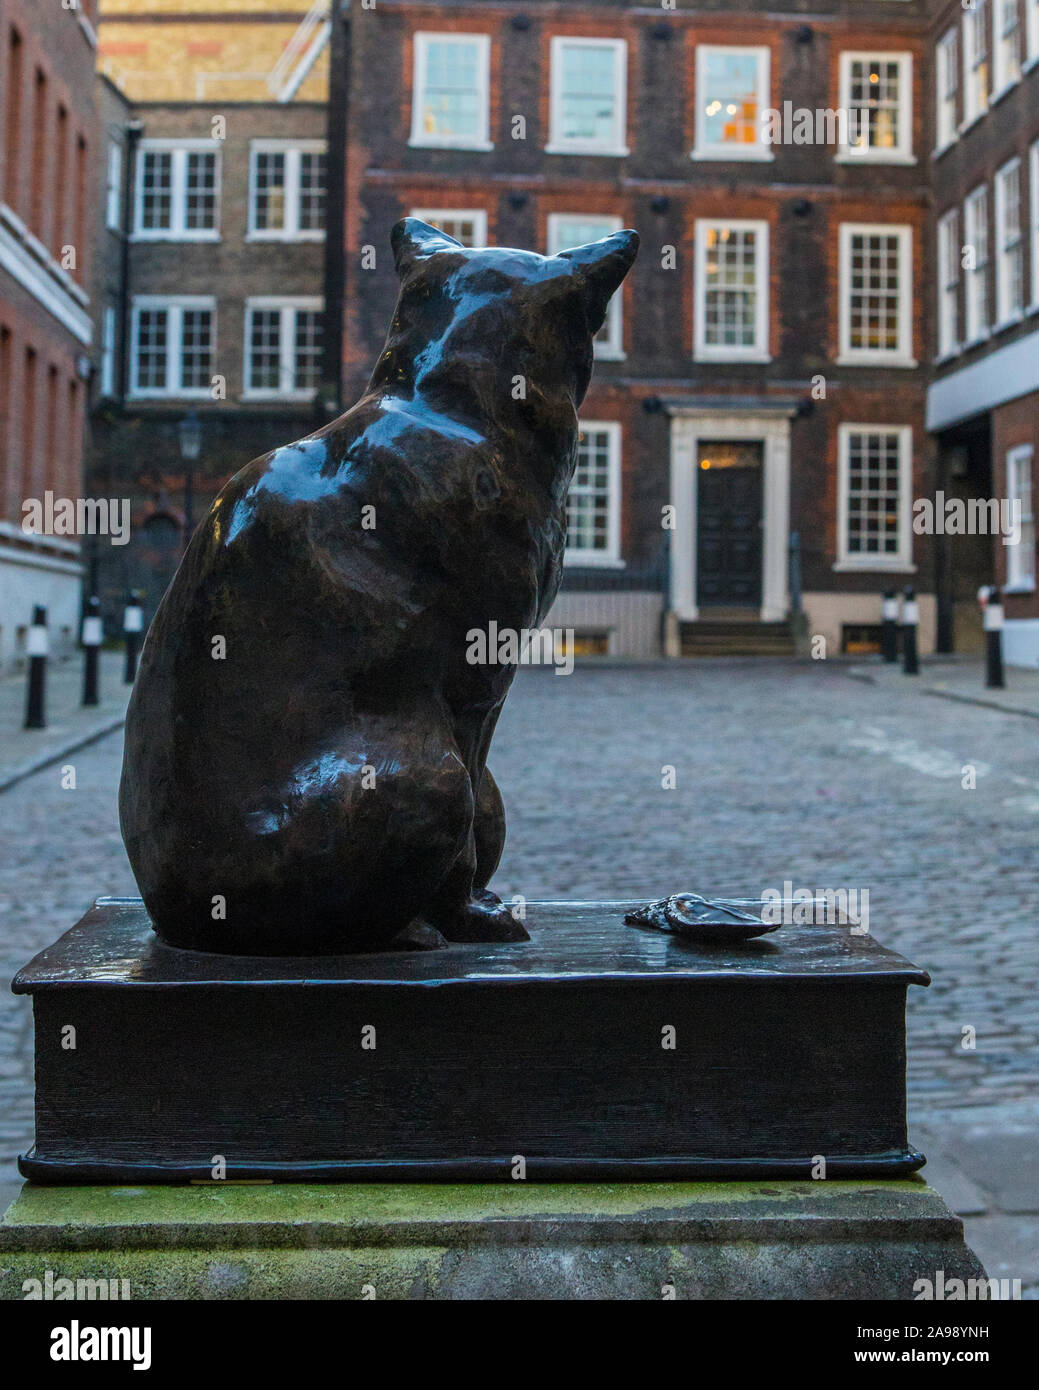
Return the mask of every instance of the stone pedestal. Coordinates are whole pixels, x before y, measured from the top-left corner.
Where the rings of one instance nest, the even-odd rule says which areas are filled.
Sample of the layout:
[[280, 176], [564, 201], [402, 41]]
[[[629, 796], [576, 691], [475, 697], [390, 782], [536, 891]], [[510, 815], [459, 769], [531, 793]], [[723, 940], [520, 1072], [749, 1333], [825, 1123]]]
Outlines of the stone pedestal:
[[235, 1184], [135, 1187], [25, 1187], [0, 1224], [0, 1297], [19, 1300], [32, 1291], [53, 1299], [98, 1296], [102, 1279], [108, 1292], [137, 1299], [664, 1299], [912, 1300], [917, 1279], [984, 1279], [984, 1270], [963, 1241], [962, 1225], [921, 1177], [902, 1179], [649, 1184]]

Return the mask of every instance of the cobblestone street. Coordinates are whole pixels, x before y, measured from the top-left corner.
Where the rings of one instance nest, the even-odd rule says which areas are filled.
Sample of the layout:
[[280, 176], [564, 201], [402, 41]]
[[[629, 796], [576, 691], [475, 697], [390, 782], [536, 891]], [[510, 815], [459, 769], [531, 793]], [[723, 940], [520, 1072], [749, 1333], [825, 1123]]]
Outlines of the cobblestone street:
[[[490, 758], [509, 814], [509, 842], [495, 885], [502, 896], [647, 899], [679, 890], [757, 898], [764, 888], [869, 888], [870, 931], [932, 973], [933, 985], [909, 995], [910, 1102], [916, 1143], [935, 1151], [926, 1175], [937, 1182], [947, 1152], [982, 1147], [974, 1169], [950, 1171], [942, 1189], [959, 1210], [1013, 1225], [1004, 1232], [1009, 1274], [1037, 1282], [1034, 1225], [1013, 1214], [1036, 1210], [1035, 1098], [1039, 1092], [1039, 1003], [1035, 914], [1039, 893], [1039, 727], [1034, 719], [855, 681], [840, 664], [791, 664], [749, 660], [632, 668], [580, 669], [568, 679], [543, 670], [520, 672]], [[6, 992], [10, 974], [75, 921], [94, 895], [135, 892], [118, 833], [116, 803], [121, 738], [117, 732], [67, 758], [76, 768], [77, 790], [62, 790], [60, 765], [32, 775], [0, 796], [6, 851], [1, 872], [3, 989], [0, 1003], [1, 1180], [14, 1181], [13, 1158], [31, 1139], [31, 1029], [29, 1005]], [[662, 768], [675, 768], [675, 789], [662, 789]], [[984, 1178], [1000, 1149], [1006, 1166]], [[975, 1048], [963, 1047], [964, 1029], [975, 1029]]]

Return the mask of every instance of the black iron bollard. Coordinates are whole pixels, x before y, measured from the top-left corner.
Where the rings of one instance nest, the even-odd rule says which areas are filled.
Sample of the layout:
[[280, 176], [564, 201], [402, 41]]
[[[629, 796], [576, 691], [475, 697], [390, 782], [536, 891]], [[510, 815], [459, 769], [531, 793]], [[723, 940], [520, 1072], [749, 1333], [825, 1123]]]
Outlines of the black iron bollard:
[[882, 629], [881, 646], [884, 663], [896, 663], [898, 658], [898, 629], [899, 607], [898, 600], [894, 590], [889, 590], [884, 593], [882, 611]]
[[137, 660], [143, 626], [143, 612], [140, 592], [135, 590], [128, 594], [126, 606], [124, 612], [123, 627], [125, 643], [125, 655], [124, 684], [133, 684], [136, 674]]
[[88, 601], [85, 615], [83, 619], [81, 640], [84, 650], [84, 668], [82, 702], [82, 706], [97, 706], [99, 702], [99, 652], [103, 639], [103, 628], [98, 597], [94, 596]]
[[917, 638], [919, 618], [919, 609], [913, 586], [905, 586], [902, 613], [903, 655], [903, 670], [906, 675], [919, 675]]
[[46, 727], [45, 712], [45, 685], [47, 661], [49, 650], [49, 636], [47, 626], [47, 612], [44, 606], [36, 605], [34, 609], [32, 623], [28, 631], [27, 652], [29, 659], [27, 701], [24, 729], [42, 729]]
[[1002, 639], [1004, 623], [1004, 609], [999, 588], [994, 586], [989, 592], [987, 601], [984, 611], [983, 624], [986, 636], [986, 688], [1000, 689], [1005, 688], [1002, 648]]

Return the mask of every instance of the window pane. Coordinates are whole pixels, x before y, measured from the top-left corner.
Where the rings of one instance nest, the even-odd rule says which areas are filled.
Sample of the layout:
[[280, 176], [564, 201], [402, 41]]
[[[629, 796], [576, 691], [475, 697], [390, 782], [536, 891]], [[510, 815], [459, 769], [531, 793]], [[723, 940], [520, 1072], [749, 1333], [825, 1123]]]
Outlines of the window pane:
[[316, 310], [297, 310], [295, 333], [295, 390], [315, 390], [320, 383], [321, 359], [322, 315]]
[[850, 107], [856, 114], [852, 126], [854, 144], [861, 144], [864, 134], [866, 146], [871, 149], [897, 149], [901, 138], [901, 114], [899, 105], [900, 67], [898, 60], [876, 59], [855, 59], [850, 64]]
[[299, 230], [310, 231], [320, 231], [325, 229], [325, 203], [327, 159], [325, 154], [303, 152], [300, 157]]
[[256, 154], [254, 193], [254, 227], [260, 231], [285, 230], [285, 154], [277, 152], [260, 152]]
[[141, 170], [142, 185], [141, 204], [141, 230], [171, 230], [172, 208], [172, 152], [158, 152], [146, 151], [143, 155]]
[[900, 499], [899, 476], [900, 438], [895, 431], [851, 433], [848, 442], [848, 523], [847, 545], [849, 555], [897, 556], [899, 549], [899, 511]]
[[208, 388], [210, 384], [212, 361], [212, 315], [211, 310], [183, 309], [181, 364], [181, 386], [183, 390]]
[[217, 158], [215, 153], [187, 152], [185, 215], [186, 230], [216, 230], [216, 178]]
[[607, 552], [609, 548], [609, 509], [610, 433], [602, 430], [582, 430], [579, 435], [577, 464], [567, 503], [568, 534], [566, 547], [570, 550]]
[[163, 309], [141, 309], [138, 314], [137, 389], [165, 390], [167, 382], [168, 311]]
[[279, 309], [252, 309], [251, 314], [250, 337], [250, 389], [277, 391], [280, 387], [280, 373], [281, 313]]
[[760, 64], [759, 56], [752, 53], [745, 54], [708, 52], [704, 56], [702, 67], [704, 91], [700, 95], [700, 118], [703, 124], [703, 143], [710, 145], [755, 145], [759, 139], [759, 108], [758, 95]]
[[561, 51], [561, 138], [565, 141], [576, 141], [608, 145], [614, 143], [617, 116], [616, 77], [618, 50], [612, 46], [563, 45]]
[[704, 302], [705, 344], [709, 346], [745, 347], [753, 348], [756, 344], [756, 316], [757, 300], [756, 285], [757, 233], [753, 229], [709, 228], [706, 233]]
[[900, 242], [898, 236], [882, 234], [854, 234], [851, 242], [850, 346], [857, 349], [897, 352], [900, 346]]
[[431, 40], [427, 44], [425, 56], [426, 65], [422, 113], [422, 128], [425, 133], [455, 138], [478, 139], [481, 133], [479, 81], [480, 49], [478, 44], [472, 43]]

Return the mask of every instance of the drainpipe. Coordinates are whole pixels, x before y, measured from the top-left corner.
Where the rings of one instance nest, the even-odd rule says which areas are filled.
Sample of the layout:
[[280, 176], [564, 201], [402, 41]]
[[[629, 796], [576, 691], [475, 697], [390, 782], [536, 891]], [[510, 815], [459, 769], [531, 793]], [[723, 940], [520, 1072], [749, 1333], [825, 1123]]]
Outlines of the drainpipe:
[[343, 320], [345, 299], [347, 152], [351, 42], [350, 0], [333, 0], [329, 63], [329, 91], [327, 133], [327, 171], [324, 291], [323, 407], [327, 415], [337, 415], [343, 410]]
[[143, 122], [136, 118], [127, 121], [125, 128], [126, 140], [126, 154], [122, 194], [122, 224], [123, 240], [121, 253], [119, 317], [120, 321], [119, 396], [120, 406], [124, 405], [128, 394], [130, 342], [130, 250], [133, 221], [134, 186], [137, 144], [144, 131]]

